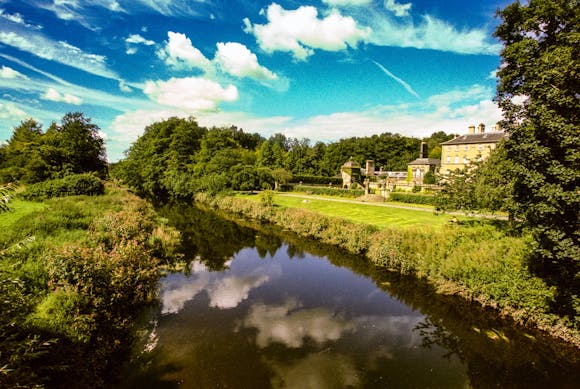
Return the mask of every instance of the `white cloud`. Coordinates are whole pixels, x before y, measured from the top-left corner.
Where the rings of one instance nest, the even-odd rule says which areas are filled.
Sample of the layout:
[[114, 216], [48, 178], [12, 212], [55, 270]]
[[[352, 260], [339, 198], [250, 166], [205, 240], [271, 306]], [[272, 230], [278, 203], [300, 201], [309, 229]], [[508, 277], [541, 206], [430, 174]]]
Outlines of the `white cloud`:
[[37, 25], [33, 25], [26, 22], [20, 13], [10, 14], [5, 12], [5, 10], [1, 9], [0, 10], [0, 17], [13, 23], [19, 24], [28, 28], [38, 30], [42, 29], [42, 27]]
[[411, 47], [421, 49], [428, 49], [468, 54], [498, 55], [501, 45], [491, 41], [489, 32], [482, 29], [467, 29], [459, 30], [446, 22], [429, 15], [422, 16], [418, 24], [413, 19], [407, 18], [402, 22], [374, 9], [370, 8], [368, 10], [355, 12], [357, 20], [371, 27], [373, 32], [369, 38], [370, 43], [380, 46]]
[[21, 73], [9, 67], [3, 65], [1, 69], [0, 70], [0, 78], [5, 79], [18, 79], [16, 78], [24, 79], [28, 79], [28, 77], [27, 77]]
[[150, 46], [155, 45], [155, 42], [147, 39], [138, 34], [130, 34], [125, 40], [127, 46], [126, 53], [126, 54], [131, 55], [137, 53], [138, 49], [136, 45], [141, 45]]
[[54, 13], [56, 17], [62, 20], [76, 22], [88, 29], [95, 31], [99, 29], [99, 28], [91, 23], [92, 9], [97, 7], [106, 9], [114, 13], [126, 12], [116, 0], [66, 0], [42, 1], [35, 0], [35, 5], [39, 7]]
[[238, 91], [236, 87], [230, 84], [225, 89], [219, 84], [215, 82], [204, 78], [196, 77], [188, 77], [186, 78], [172, 78], [167, 81], [147, 81], [143, 91], [152, 99], [160, 104], [187, 110], [193, 112], [203, 110], [212, 110], [216, 108], [221, 101], [231, 102], [238, 99]]
[[257, 56], [253, 53], [243, 44], [233, 42], [221, 43], [217, 43], [217, 50], [214, 61], [227, 73], [239, 78], [247, 77], [259, 80], [267, 81], [278, 79], [277, 75], [272, 72], [258, 63]]
[[412, 6], [412, 4], [411, 3], [399, 4], [394, 0], [385, 0], [384, 3], [385, 8], [390, 11], [394, 13], [397, 17], [409, 16], [409, 12]]
[[232, 274], [225, 277], [214, 283], [208, 291], [210, 299], [210, 306], [225, 309], [235, 308], [243, 301], [248, 298], [250, 291], [260, 286], [269, 281], [270, 277], [267, 275], [249, 274], [251, 275], [241, 276]]
[[256, 342], [259, 347], [263, 348], [275, 343], [281, 343], [290, 348], [298, 348], [302, 346], [307, 338], [311, 339], [320, 344], [330, 341], [335, 341], [341, 338], [343, 334], [354, 330], [354, 325], [349, 323], [343, 318], [323, 308], [307, 309], [300, 309], [300, 305], [296, 301], [290, 300], [279, 306], [260, 304], [253, 305], [249, 311], [248, 316], [242, 321], [242, 326], [249, 328], [254, 328], [258, 330]]
[[211, 63], [203, 54], [200, 50], [193, 46], [192, 42], [185, 34], [168, 31], [168, 40], [164, 49], [160, 50], [158, 54], [168, 65], [176, 67], [183, 67], [198, 68], [206, 71], [211, 68]]
[[70, 66], [98, 76], [114, 79], [118, 79], [117, 75], [106, 66], [106, 57], [101, 55], [86, 53], [79, 48], [62, 41], [54, 41], [49, 39], [38, 33], [33, 33], [28, 31], [19, 33], [13, 31], [9, 32], [2, 31], [0, 34], [0, 43], [7, 45], [32, 54], [44, 59], [56, 62]]
[[373, 60], [372, 62], [388, 76], [404, 87], [409, 93], [418, 98], [420, 98], [420, 97], [407, 82], [396, 76], [381, 64]]
[[302, 6], [295, 10], [286, 10], [276, 3], [272, 3], [268, 8], [266, 14], [268, 23], [263, 25], [257, 24], [252, 25], [248, 18], [244, 19], [245, 27], [245, 32], [254, 34], [261, 48], [267, 52], [284, 51], [289, 52], [298, 60], [304, 60], [314, 53], [314, 48], [328, 51], [337, 51], [344, 50], [348, 47], [355, 47], [361, 42], [365, 42], [371, 33], [371, 28], [360, 28], [352, 17], [342, 16], [338, 11], [332, 10], [324, 19], [319, 19], [317, 8], [310, 6]]
[[74, 95], [65, 93], [63, 94], [52, 88], [49, 88], [46, 92], [42, 97], [43, 99], [52, 101], [57, 102], [63, 102], [69, 104], [76, 105], [80, 105], [83, 103], [82, 99]]
[[147, 46], [151, 46], [155, 44], [155, 42], [147, 39], [138, 34], [130, 34], [125, 40], [125, 42], [133, 44], [142, 44]]
[[18, 107], [13, 103], [0, 100], [0, 119], [11, 122], [17, 122], [15, 121], [23, 120], [28, 117], [27, 113]]
[[139, 109], [141, 110], [130, 111], [117, 116], [110, 125], [109, 132], [112, 133], [111, 139], [116, 142], [123, 145], [125, 149], [139, 137], [143, 132], [146, 127], [156, 122], [162, 121], [174, 116], [181, 117], [188, 117], [186, 113], [175, 112], [170, 110], [155, 110]]

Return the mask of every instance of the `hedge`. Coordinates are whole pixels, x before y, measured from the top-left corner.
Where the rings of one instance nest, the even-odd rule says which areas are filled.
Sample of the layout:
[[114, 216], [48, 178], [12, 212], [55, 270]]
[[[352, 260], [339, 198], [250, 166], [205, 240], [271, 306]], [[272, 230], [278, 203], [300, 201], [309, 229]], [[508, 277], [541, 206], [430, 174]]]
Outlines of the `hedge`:
[[92, 174], [85, 173], [83, 174], [72, 175], [59, 179], [50, 180], [28, 186], [21, 196], [27, 200], [41, 200], [56, 197], [61, 197], [75, 195], [100, 195], [105, 193], [105, 187], [103, 181], [99, 178]]
[[409, 193], [396, 192], [392, 192], [389, 196], [390, 201], [416, 204], [435, 205], [436, 201], [434, 196]]

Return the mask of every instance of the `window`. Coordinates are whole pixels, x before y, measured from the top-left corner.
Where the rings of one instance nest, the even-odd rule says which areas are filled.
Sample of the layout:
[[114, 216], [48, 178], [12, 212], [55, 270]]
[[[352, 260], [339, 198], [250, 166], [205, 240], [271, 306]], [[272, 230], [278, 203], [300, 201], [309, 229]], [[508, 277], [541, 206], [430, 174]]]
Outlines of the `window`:
[[447, 156], [446, 158], [446, 162], [449, 163], [450, 163], [450, 158], [451, 160], [450, 156]]
[[467, 145], [466, 146], [465, 144], [464, 149], [466, 152], [469, 148], [469, 146]]
[[483, 145], [479, 144], [481, 145], [478, 145], [478, 149], [479, 151], [483, 150]]
[[459, 158], [457, 155], [454, 159], [454, 163], [456, 164], [459, 163]]
[[468, 159], [465, 157], [463, 157], [463, 164], [468, 164]]

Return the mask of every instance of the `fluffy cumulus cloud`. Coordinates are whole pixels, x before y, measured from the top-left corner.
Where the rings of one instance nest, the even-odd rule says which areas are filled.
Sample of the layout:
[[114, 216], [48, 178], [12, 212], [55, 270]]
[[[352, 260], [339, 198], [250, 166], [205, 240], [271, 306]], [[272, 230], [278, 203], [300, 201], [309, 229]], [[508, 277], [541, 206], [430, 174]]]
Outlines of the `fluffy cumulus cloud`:
[[200, 50], [193, 46], [192, 42], [185, 34], [169, 31], [168, 34], [168, 40], [166, 43], [165, 48], [158, 52], [158, 56], [164, 60], [169, 65], [175, 67], [185, 67], [198, 68], [204, 70], [210, 69], [211, 65], [210, 60], [206, 58]]
[[79, 48], [63, 41], [55, 41], [47, 38], [40, 33], [27, 31], [2, 31], [0, 34], [0, 43], [10, 46], [29, 53], [44, 59], [56, 62], [79, 69], [92, 74], [107, 78], [118, 79], [117, 74], [107, 67], [105, 56], [85, 52]]
[[62, 94], [55, 89], [49, 88], [46, 92], [42, 97], [43, 99], [52, 101], [57, 102], [63, 102], [69, 104], [76, 105], [80, 105], [83, 103], [82, 99], [74, 95], [66, 93]]
[[224, 102], [231, 102], [238, 99], [238, 91], [236, 87], [231, 84], [224, 88], [219, 84], [211, 80], [199, 77], [189, 77], [185, 78], [172, 78], [167, 81], [147, 81], [143, 90], [145, 94], [158, 103], [168, 106], [187, 110], [191, 112], [216, 109], [219, 103]]
[[27, 77], [21, 73], [9, 67], [3, 65], [0, 69], [0, 78], [5, 79], [28, 79], [28, 77]]
[[272, 72], [258, 63], [257, 56], [253, 53], [243, 44], [233, 42], [221, 43], [217, 43], [217, 50], [214, 61], [226, 72], [236, 77], [241, 78], [247, 77], [265, 81], [278, 79], [277, 75]]
[[344, 17], [336, 10], [332, 10], [325, 18], [319, 19], [317, 8], [310, 6], [302, 6], [295, 10], [286, 10], [276, 3], [271, 3], [266, 12], [267, 24], [252, 24], [248, 18], [244, 19], [246, 33], [254, 34], [261, 48], [267, 52], [284, 51], [289, 52], [298, 60], [304, 60], [314, 53], [314, 48], [329, 51], [337, 51], [344, 50], [348, 47], [356, 47], [359, 43], [367, 40], [371, 33], [371, 29], [367, 27], [360, 27], [351, 16]]

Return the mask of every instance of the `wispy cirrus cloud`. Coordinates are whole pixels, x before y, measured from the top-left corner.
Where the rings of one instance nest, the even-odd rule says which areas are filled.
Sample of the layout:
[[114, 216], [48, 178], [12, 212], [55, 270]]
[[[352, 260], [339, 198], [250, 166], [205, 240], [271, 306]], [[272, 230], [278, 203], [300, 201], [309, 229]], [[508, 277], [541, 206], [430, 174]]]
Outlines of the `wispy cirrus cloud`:
[[43, 34], [26, 30], [11, 30], [13, 31], [0, 30], [0, 43], [7, 45], [44, 59], [66, 65], [83, 71], [88, 73], [106, 78], [118, 80], [118, 75], [107, 66], [105, 56], [101, 55], [83, 52], [85, 51], [64, 41], [55, 41], [44, 36]]
[[20, 13], [13, 13], [15, 14], [8, 13], [4, 10], [0, 8], [0, 18], [1, 18], [13, 23], [19, 24], [27, 28], [38, 30], [42, 29], [42, 26], [28, 23]]
[[91, 20], [91, 12], [88, 11], [98, 7], [112, 12], [126, 12], [117, 0], [33, 0], [36, 7], [50, 11], [58, 18], [62, 20], [76, 22], [88, 29], [94, 31], [100, 29]]
[[372, 62], [388, 76], [404, 87], [409, 93], [416, 97], [420, 99], [420, 97], [407, 82], [396, 76], [381, 64], [373, 60]]
[[295, 10], [286, 10], [276, 3], [272, 3], [265, 13], [267, 24], [252, 24], [248, 18], [244, 19], [245, 27], [244, 31], [255, 36], [261, 49], [267, 52], [283, 51], [291, 53], [296, 60], [305, 60], [314, 53], [315, 49], [330, 51], [340, 51], [345, 50], [349, 47], [355, 47], [361, 42], [365, 42], [371, 34], [371, 29], [367, 27], [360, 27], [352, 17], [342, 15], [337, 10], [333, 10], [326, 16], [319, 18], [318, 11], [314, 6], [302, 6]]

